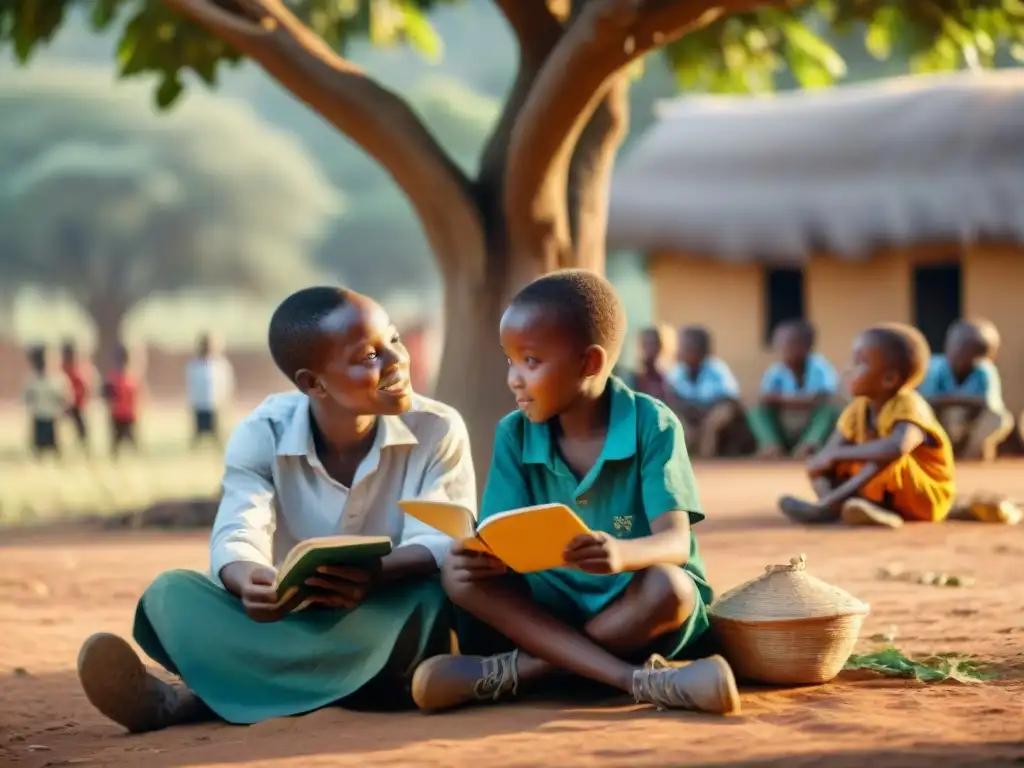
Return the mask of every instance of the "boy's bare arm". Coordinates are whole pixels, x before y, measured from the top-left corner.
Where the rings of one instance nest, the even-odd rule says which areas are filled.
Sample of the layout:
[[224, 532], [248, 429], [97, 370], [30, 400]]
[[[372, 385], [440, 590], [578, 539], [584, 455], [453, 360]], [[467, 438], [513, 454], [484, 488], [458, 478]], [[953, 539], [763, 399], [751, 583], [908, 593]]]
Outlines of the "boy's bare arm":
[[657, 564], [672, 564], [683, 565], [688, 561], [690, 549], [690, 529], [689, 514], [684, 511], [670, 511], [659, 516], [651, 522], [652, 535], [643, 538], [619, 540], [621, 546], [622, 570], [631, 572], [640, 571]]
[[920, 427], [909, 422], [899, 422], [887, 437], [859, 444], [843, 444], [827, 445], [822, 451], [833, 464], [839, 462], [857, 462], [872, 463], [884, 467], [916, 449], [926, 441], [927, 435]]
[[881, 468], [877, 463], [867, 463], [857, 473], [819, 498], [817, 505], [826, 509], [834, 507], [844, 502], [855, 495], [880, 472]]
[[986, 407], [987, 401], [984, 396], [974, 395], [953, 394], [933, 397], [928, 402], [934, 408], [960, 407], [981, 409]]

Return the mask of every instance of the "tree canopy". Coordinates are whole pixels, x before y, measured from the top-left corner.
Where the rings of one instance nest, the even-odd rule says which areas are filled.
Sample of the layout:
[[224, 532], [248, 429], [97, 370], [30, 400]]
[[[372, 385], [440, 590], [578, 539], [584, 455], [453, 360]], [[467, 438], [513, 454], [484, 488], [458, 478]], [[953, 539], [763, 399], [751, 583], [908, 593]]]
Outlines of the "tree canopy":
[[[749, 11], [723, 15], [665, 48], [665, 52], [683, 88], [733, 92], [771, 89], [773, 76], [788, 66], [803, 87], [821, 87], [843, 77], [845, 62], [821, 33], [826, 28], [863, 34], [870, 53], [884, 59], [897, 49], [910, 58], [913, 72], [991, 66], [1001, 49], [1019, 61], [1024, 60], [1024, 4], [1018, 0], [898, 0], [810, 0], [806, 2], [771, 2]], [[242, 58], [228, 43], [179, 15], [160, 0], [15, 0], [0, 6], [0, 44], [9, 43], [15, 57], [24, 63], [59, 31], [69, 13], [79, 6], [88, 12], [95, 30], [119, 28], [118, 67], [122, 77], [153, 73], [159, 77], [154, 99], [161, 107], [173, 104], [185, 89], [185, 72], [193, 72], [208, 84], [215, 87], [221, 65], [236, 65]], [[441, 4], [458, 4], [460, 0], [287, 0], [288, 7], [331, 47], [342, 51], [353, 38], [363, 35], [379, 46], [409, 45], [429, 60], [444, 55], [444, 42], [429, 23], [429, 11]], [[246, 0], [217, 0], [225, 8], [244, 11]], [[623, 8], [653, 4], [623, 1]]]
[[220, 287], [261, 295], [309, 281], [315, 274], [310, 255], [330, 218], [339, 210], [340, 199], [297, 143], [258, 120], [247, 108], [200, 95], [170, 117], [157, 116], [147, 104], [143, 83], [127, 89], [109, 89], [109, 76], [101, 71], [41, 68], [4, 76], [0, 89], [5, 114], [0, 123], [0, 281], [6, 286], [31, 286], [65, 292], [90, 313], [109, 344], [125, 314], [151, 294]]

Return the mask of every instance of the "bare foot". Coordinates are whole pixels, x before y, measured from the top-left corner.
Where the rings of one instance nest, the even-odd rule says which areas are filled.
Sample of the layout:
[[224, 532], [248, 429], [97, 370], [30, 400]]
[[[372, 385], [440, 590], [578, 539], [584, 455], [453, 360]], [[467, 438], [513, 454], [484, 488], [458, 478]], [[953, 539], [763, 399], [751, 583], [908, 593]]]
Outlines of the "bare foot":
[[892, 528], [898, 528], [904, 526], [904, 520], [900, 515], [864, 499], [855, 498], [847, 501], [842, 505], [841, 516], [842, 520], [846, 525], [861, 526], [878, 526]]

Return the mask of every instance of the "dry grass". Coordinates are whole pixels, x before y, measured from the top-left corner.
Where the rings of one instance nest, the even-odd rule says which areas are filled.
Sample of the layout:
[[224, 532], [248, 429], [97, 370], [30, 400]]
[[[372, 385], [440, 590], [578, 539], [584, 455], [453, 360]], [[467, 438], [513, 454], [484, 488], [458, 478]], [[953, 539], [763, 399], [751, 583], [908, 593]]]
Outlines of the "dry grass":
[[[29, 452], [28, 418], [18, 406], [0, 407], [0, 526], [36, 523], [63, 517], [87, 515], [109, 515], [145, 507], [155, 502], [214, 495], [218, 489], [222, 465], [221, 453], [215, 445], [207, 444], [194, 451], [189, 444], [192, 427], [191, 415], [182, 403], [151, 403], [144, 413], [139, 428], [140, 453], [134, 456], [128, 449], [117, 461], [109, 457], [109, 434], [106, 413], [101, 405], [90, 409], [91, 456], [78, 446], [70, 424], [63, 425], [61, 433], [62, 458], [37, 460]], [[225, 428], [225, 432], [245, 410], [238, 408]]]

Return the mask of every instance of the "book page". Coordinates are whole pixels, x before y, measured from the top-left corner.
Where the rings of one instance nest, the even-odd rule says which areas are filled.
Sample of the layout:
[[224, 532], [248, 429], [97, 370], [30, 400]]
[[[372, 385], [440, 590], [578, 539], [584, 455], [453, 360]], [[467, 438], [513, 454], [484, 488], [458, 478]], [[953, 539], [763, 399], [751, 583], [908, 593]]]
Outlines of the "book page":
[[475, 518], [471, 511], [464, 506], [450, 502], [435, 501], [415, 499], [398, 501], [398, 506], [407, 514], [456, 540], [471, 538], [475, 535]]

